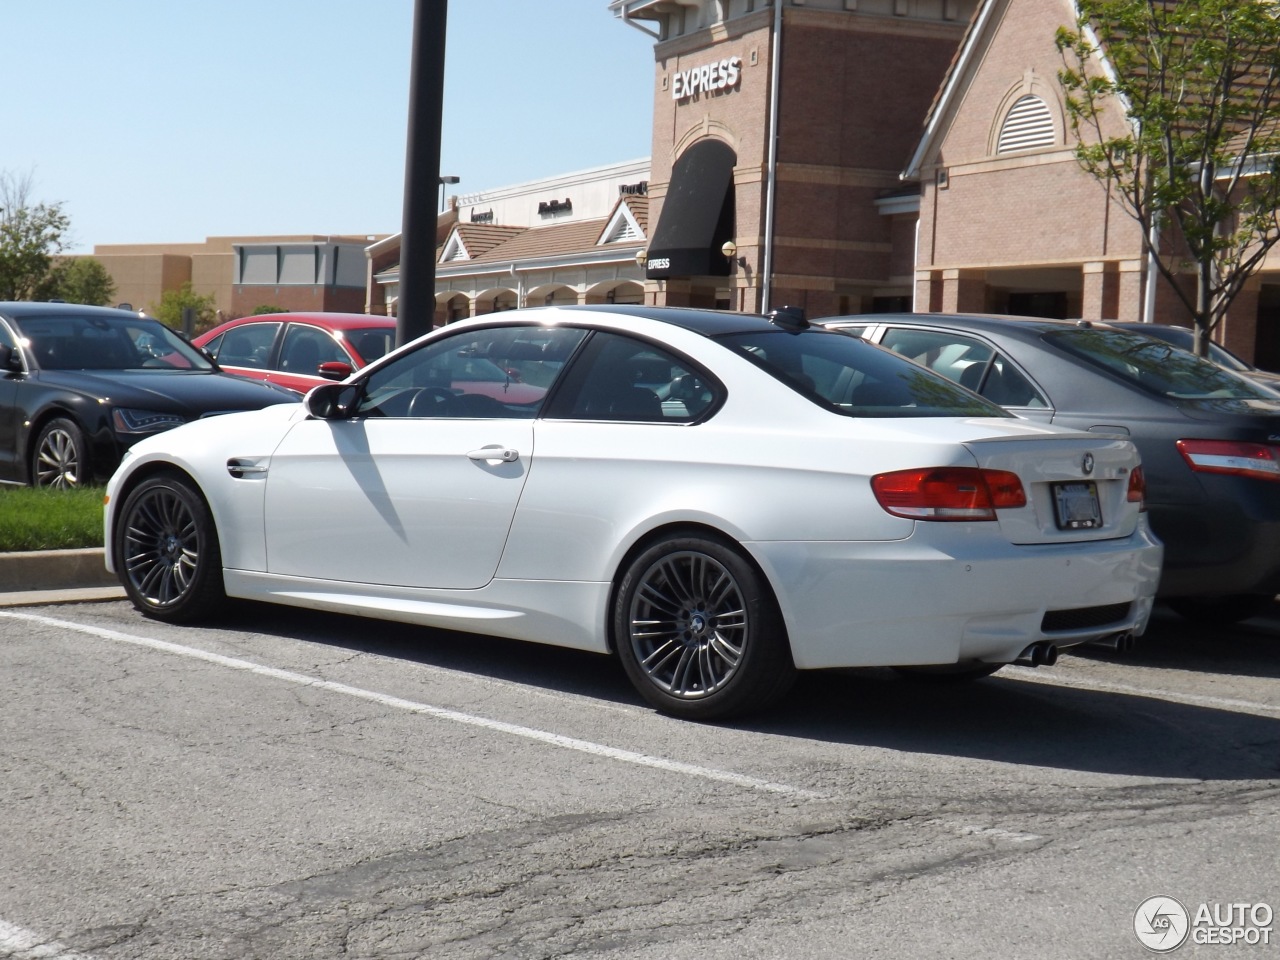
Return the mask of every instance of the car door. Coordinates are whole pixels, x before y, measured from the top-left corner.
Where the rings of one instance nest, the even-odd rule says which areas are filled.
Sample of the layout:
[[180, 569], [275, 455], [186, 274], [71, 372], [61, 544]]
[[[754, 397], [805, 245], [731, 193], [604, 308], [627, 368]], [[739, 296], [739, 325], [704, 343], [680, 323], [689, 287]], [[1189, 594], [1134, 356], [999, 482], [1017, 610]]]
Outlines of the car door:
[[280, 345], [278, 360], [265, 378], [269, 381], [304, 394], [313, 387], [328, 382], [332, 379], [320, 376], [320, 365], [326, 363], [341, 363], [347, 365], [349, 374], [353, 360], [328, 331], [308, 324], [290, 323], [286, 326]]
[[205, 349], [213, 355], [219, 366], [229, 373], [260, 379], [269, 379], [272, 369], [272, 348], [283, 324], [277, 321], [257, 321], [240, 324], [229, 329], [219, 337], [205, 345]]
[[527, 390], [516, 403], [438, 383], [434, 374], [445, 356], [485, 357], [505, 367], [516, 362], [529, 326], [472, 329], [432, 342], [377, 368], [357, 382], [361, 395], [350, 416], [342, 419], [307, 419], [293, 428], [271, 458], [266, 484], [265, 515], [268, 572], [285, 576], [404, 587], [476, 589], [494, 577], [533, 459], [533, 422], [568, 353], [585, 334], [573, 329], [539, 330], [538, 358], [539, 368], [527, 374], [539, 385], [534, 397]]
[[878, 343], [923, 365], [1019, 415], [1049, 422], [1053, 414], [1047, 395], [1002, 352], [990, 343], [978, 337], [957, 331], [887, 324], [879, 334]]

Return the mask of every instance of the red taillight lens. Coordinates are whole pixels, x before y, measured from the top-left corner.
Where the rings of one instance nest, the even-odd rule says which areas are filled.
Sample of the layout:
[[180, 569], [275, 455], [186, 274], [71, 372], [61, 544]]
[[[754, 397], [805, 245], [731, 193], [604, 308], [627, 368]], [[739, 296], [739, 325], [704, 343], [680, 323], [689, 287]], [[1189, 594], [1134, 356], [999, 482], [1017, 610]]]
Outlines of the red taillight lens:
[[1127, 492], [1127, 501], [1139, 503], [1140, 511], [1146, 511], [1145, 498], [1145, 476], [1141, 467], [1134, 467], [1130, 475]]
[[872, 488], [878, 502], [890, 514], [911, 519], [942, 521], [987, 521], [996, 519], [997, 509], [1024, 507], [1027, 502], [1021, 481], [1016, 474], [1005, 471], [952, 467], [948, 468], [921, 468], [876, 475], [871, 479]]
[[1276, 481], [1280, 479], [1280, 448], [1268, 445], [1239, 441], [1203, 440], [1179, 440], [1175, 445], [1192, 470], [1202, 472], [1232, 474]]

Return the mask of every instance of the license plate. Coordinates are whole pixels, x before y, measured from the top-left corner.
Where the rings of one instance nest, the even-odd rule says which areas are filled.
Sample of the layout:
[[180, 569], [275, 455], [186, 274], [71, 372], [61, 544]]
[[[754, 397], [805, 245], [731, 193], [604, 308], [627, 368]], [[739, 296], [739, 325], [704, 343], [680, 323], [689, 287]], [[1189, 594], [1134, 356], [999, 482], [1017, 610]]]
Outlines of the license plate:
[[1093, 482], [1054, 483], [1053, 488], [1057, 525], [1059, 529], [1069, 530], [1098, 528], [1102, 526], [1102, 520], [1096, 484]]

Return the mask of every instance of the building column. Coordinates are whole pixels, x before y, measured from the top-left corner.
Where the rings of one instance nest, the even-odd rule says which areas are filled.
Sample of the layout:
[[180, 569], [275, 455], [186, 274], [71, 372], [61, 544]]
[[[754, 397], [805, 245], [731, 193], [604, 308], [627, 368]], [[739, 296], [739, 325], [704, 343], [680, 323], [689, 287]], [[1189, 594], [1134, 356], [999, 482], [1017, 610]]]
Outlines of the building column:
[[1080, 317], [1087, 319], [1117, 319], [1118, 305], [1118, 274], [1114, 264], [1103, 261], [1084, 262], [1081, 267], [1082, 279]]
[[984, 271], [950, 269], [942, 271], [941, 311], [951, 313], [982, 312], [986, 311], [986, 276]]
[[1225, 317], [1213, 335], [1213, 339], [1252, 364], [1256, 355], [1259, 299], [1262, 285], [1261, 278], [1255, 274], [1247, 279], [1242, 289], [1233, 300]]
[[915, 285], [913, 311], [922, 313], [927, 312], [940, 312], [942, 308], [942, 288], [941, 273], [937, 271], [917, 271], [915, 275]]
[[1144, 262], [1140, 259], [1119, 261], [1118, 267], [1116, 307], [1114, 319], [1129, 322], [1141, 322], [1143, 315], [1145, 289], [1144, 282]]

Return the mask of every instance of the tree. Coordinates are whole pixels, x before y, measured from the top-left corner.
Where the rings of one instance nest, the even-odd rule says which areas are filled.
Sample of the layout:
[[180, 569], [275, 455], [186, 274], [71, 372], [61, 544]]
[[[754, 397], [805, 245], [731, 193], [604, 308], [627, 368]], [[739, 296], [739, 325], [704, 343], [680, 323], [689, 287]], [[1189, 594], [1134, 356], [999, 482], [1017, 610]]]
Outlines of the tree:
[[[1194, 319], [1196, 352], [1206, 355], [1209, 335], [1280, 237], [1280, 25], [1271, 0], [1078, 0], [1076, 29], [1060, 28], [1056, 40], [1065, 64], [1060, 74], [1080, 166], [1104, 183], [1142, 230], [1144, 249]], [[1189, 272], [1196, 278], [1192, 292], [1178, 281]]]
[[31, 175], [19, 177], [0, 171], [0, 300], [33, 300], [50, 271], [54, 256], [64, 248], [69, 222], [59, 203], [30, 205]]
[[160, 303], [149, 307], [150, 314], [171, 328], [178, 330], [183, 329], [183, 310], [188, 307], [194, 309], [196, 318], [195, 327], [198, 332], [213, 325], [215, 314], [215, 298], [213, 294], [201, 295], [194, 292], [191, 281], [186, 281], [180, 288], [163, 291]]
[[272, 305], [259, 305], [253, 309], [250, 315], [255, 316], [289, 312], [284, 308]]
[[116, 286], [111, 276], [98, 260], [89, 257], [73, 257], [55, 262], [34, 295], [35, 299], [59, 299], [71, 303], [94, 305], [107, 305], [115, 298]]

